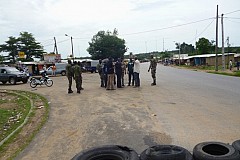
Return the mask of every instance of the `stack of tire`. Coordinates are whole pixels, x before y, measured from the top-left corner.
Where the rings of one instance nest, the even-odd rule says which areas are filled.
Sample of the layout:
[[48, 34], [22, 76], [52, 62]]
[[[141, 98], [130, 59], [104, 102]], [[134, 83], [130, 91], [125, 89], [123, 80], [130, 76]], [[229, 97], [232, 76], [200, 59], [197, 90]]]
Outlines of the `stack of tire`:
[[140, 155], [135, 151], [131, 148], [125, 146], [115, 145], [109, 145], [91, 148], [83, 151], [74, 156], [71, 160], [240, 160], [240, 140], [236, 140], [238, 141], [234, 141], [232, 145], [227, 144], [220, 142], [203, 142], [196, 145], [193, 150], [193, 156], [189, 151], [182, 147], [174, 145], [158, 145], [150, 147], [143, 151]]

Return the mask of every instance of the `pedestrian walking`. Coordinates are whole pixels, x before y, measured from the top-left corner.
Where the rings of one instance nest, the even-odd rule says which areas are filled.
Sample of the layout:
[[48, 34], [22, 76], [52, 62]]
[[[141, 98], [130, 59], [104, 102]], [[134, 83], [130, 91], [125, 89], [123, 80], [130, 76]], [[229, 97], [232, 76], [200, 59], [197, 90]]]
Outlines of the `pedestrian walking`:
[[232, 66], [233, 64], [231, 59], [229, 62], [229, 69], [232, 70]]
[[97, 67], [96, 67], [100, 77], [100, 85], [101, 87], [105, 87], [104, 84], [104, 75], [103, 68], [103, 64], [101, 59], [99, 59], [99, 63], [97, 65]]
[[151, 86], [156, 85], [156, 75], [157, 61], [154, 57], [152, 53], [151, 55], [150, 64], [148, 71], [148, 73], [151, 69], [151, 74], [153, 81], [154, 82], [150, 84], [153, 85]]
[[134, 71], [133, 69], [134, 73], [134, 76], [135, 84], [134, 88], [139, 87], [140, 87], [140, 63], [137, 57], [135, 57], [134, 66]]
[[130, 59], [127, 65], [128, 80], [128, 86], [130, 86], [131, 82], [133, 87], [134, 85], [134, 71], [133, 73], [134, 65], [133, 61], [130, 57]]
[[117, 77], [117, 88], [122, 88], [121, 82], [122, 78], [122, 65], [121, 60], [119, 57], [117, 61], [115, 64], [115, 73]]
[[81, 86], [81, 80], [82, 82], [81, 78], [82, 79], [81, 75], [82, 73], [81, 68], [80, 64], [81, 66], [80, 61], [78, 64], [75, 60], [73, 69], [74, 75], [74, 79], [76, 84], [77, 92], [78, 93], [80, 94]]
[[71, 90], [72, 84], [72, 79], [74, 75], [73, 72], [73, 68], [71, 60], [68, 60], [68, 63], [66, 67], [66, 75], [68, 79], [68, 84], [69, 82], [68, 87], [68, 93], [73, 93], [72, 88]]
[[110, 90], [114, 90], [114, 68], [113, 61], [111, 57], [109, 57], [109, 59], [107, 63], [107, 77], [108, 75], [107, 82], [107, 88], [105, 89]]

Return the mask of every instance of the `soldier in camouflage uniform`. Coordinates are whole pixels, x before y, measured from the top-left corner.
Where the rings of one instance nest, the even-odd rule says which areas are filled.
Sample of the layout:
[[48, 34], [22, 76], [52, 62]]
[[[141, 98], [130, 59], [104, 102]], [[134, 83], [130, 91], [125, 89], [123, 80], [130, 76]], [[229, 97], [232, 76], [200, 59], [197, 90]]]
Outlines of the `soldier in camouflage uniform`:
[[153, 56], [151, 53], [150, 67], [149, 65], [148, 73], [149, 72], [151, 68], [151, 74], [153, 79], [153, 83], [150, 85], [156, 85], [156, 73], [157, 61]]
[[77, 93], [81, 94], [80, 93], [82, 80], [82, 75], [81, 77], [82, 72], [81, 69], [81, 65], [79, 61], [78, 64], [75, 60], [74, 65], [74, 70], [73, 68], [74, 72], [74, 78], [76, 83]]
[[101, 82], [101, 86], [100, 84], [101, 87], [105, 87], [104, 83], [104, 79], [103, 66], [102, 61], [103, 60], [99, 59], [99, 63], [97, 65], [97, 70], [99, 74]]
[[68, 60], [68, 63], [66, 67], [66, 75], [68, 79], [69, 82], [68, 93], [73, 93], [72, 88], [71, 90], [72, 83], [72, 79], [74, 75], [73, 74], [73, 69], [71, 60]]

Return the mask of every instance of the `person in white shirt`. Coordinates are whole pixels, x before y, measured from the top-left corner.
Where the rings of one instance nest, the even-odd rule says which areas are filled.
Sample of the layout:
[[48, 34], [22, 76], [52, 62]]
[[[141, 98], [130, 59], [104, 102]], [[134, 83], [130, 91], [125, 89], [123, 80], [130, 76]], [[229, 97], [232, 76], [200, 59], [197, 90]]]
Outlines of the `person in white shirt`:
[[134, 66], [134, 71], [133, 69], [134, 75], [135, 84], [134, 88], [139, 87], [140, 87], [140, 80], [139, 76], [140, 72], [140, 63], [137, 57], [135, 57]]

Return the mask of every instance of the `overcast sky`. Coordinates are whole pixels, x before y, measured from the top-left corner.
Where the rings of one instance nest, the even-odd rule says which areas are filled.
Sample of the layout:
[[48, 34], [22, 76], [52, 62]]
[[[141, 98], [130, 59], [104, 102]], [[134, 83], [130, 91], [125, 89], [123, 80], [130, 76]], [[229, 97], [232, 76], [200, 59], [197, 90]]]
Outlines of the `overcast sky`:
[[[175, 49], [174, 41], [177, 42], [191, 44], [195, 45], [195, 41], [199, 38], [204, 37], [210, 40], [215, 40], [216, 16], [216, 6], [219, 5], [219, 15], [224, 14], [224, 31], [225, 40], [229, 36], [231, 46], [240, 46], [240, 0], [0, 0], [0, 44], [4, 44], [10, 36], [18, 37], [20, 32], [26, 31], [33, 34], [36, 40], [42, 44], [46, 52], [53, 52], [54, 48], [53, 42], [53, 38], [56, 37], [58, 50], [61, 55], [62, 53], [62, 58], [66, 58], [71, 52], [71, 48], [70, 37], [66, 37], [65, 34], [73, 37], [74, 56], [90, 56], [86, 50], [91, 39], [98, 31], [102, 30], [107, 31], [113, 31], [115, 27], [119, 33], [119, 37], [126, 40], [126, 46], [129, 48], [127, 54], [130, 52], [137, 53], [142, 53], [154, 51], [172, 50]], [[220, 18], [219, 21], [219, 46], [221, 46], [221, 37]]]

